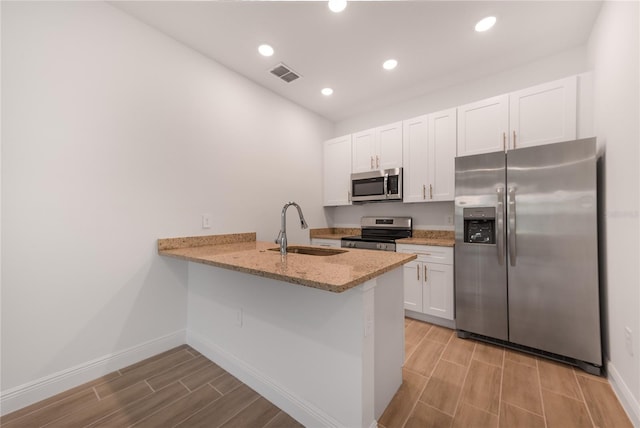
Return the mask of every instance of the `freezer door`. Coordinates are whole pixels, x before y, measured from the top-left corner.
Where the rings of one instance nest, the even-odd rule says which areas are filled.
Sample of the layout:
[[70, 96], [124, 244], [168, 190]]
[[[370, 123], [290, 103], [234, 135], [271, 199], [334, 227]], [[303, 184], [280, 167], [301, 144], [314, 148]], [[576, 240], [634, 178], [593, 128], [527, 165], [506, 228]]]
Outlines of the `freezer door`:
[[505, 153], [494, 153], [461, 157], [456, 158], [455, 189], [455, 304], [456, 329], [504, 340], [508, 340], [507, 289], [504, 219], [505, 183]]
[[595, 138], [513, 150], [507, 155], [507, 208], [508, 256], [509, 340], [515, 343], [601, 365], [601, 348], [597, 237], [596, 148]]

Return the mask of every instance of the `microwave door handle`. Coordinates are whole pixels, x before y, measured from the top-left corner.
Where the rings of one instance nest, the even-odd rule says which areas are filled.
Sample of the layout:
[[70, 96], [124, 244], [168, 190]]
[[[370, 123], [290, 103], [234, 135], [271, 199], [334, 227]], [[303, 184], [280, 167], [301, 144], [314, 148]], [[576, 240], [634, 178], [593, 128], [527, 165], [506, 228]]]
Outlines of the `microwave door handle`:
[[388, 174], [385, 174], [384, 177], [383, 191], [387, 198], [388, 198], [389, 194], [388, 183]]

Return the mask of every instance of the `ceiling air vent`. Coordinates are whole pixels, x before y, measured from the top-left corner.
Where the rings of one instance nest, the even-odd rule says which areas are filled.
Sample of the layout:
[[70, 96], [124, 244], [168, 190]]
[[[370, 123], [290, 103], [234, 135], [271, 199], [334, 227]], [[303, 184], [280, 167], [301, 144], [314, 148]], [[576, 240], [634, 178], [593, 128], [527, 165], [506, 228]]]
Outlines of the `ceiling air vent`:
[[285, 82], [289, 83], [301, 77], [298, 73], [294, 72], [291, 68], [282, 63], [280, 63], [271, 70], [270, 69], [270, 73], [276, 76]]

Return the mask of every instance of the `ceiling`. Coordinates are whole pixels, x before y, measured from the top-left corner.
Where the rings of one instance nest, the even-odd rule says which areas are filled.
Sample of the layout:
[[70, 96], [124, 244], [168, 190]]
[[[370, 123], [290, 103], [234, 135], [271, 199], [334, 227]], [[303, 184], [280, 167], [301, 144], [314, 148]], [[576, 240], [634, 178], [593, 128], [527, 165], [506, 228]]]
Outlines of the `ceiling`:
[[[362, 1], [350, 2], [343, 13], [331, 13], [325, 1], [220, 1], [118, 1], [111, 4], [264, 87], [335, 122], [427, 93], [436, 89], [474, 79], [585, 44], [601, 5], [600, 1]], [[281, 61], [303, 77], [287, 84], [268, 72]], [[493, 14], [498, 20], [494, 28], [484, 33], [474, 32], [474, 25], [479, 19]], [[271, 57], [262, 57], [256, 49], [262, 42], [274, 46], [275, 54]], [[395, 70], [386, 71], [380, 66], [387, 58], [395, 58], [400, 63]], [[334, 94], [328, 98], [319, 92], [325, 87], [334, 88]]]

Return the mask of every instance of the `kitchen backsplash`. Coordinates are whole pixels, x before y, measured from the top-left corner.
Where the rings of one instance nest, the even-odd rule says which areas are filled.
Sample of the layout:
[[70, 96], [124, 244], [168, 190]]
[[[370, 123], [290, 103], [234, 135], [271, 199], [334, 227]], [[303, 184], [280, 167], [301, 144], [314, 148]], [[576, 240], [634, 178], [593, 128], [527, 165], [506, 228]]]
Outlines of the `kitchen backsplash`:
[[361, 217], [366, 216], [408, 216], [413, 218], [413, 229], [445, 230], [454, 230], [453, 220], [454, 212], [454, 202], [439, 202], [417, 203], [383, 202], [349, 206], [327, 207], [324, 208], [327, 224], [332, 227], [354, 228], [355, 227], [359, 228]]

